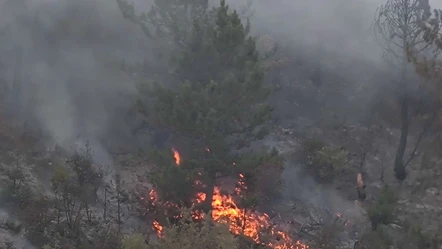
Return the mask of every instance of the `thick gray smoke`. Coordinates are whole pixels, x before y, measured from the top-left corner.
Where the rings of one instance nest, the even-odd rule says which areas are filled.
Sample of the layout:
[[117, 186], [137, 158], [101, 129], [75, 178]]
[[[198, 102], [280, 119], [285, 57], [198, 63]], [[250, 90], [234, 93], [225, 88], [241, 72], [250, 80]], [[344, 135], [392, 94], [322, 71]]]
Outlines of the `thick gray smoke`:
[[[30, 127], [40, 132], [55, 144], [67, 149], [86, 140], [92, 140], [92, 144], [99, 147], [105, 147], [116, 142], [127, 141], [133, 142], [127, 111], [133, 105], [134, 97], [137, 93], [133, 81], [122, 72], [123, 62], [131, 62], [140, 61], [149, 56], [147, 41], [136, 26], [123, 19], [115, 1], [111, 0], [0, 0], [0, 71], [2, 78], [1, 89], [4, 111], [12, 115], [20, 126]], [[269, 34], [280, 43], [284, 43], [298, 55], [316, 58], [321, 57], [322, 63], [329, 65], [338, 74], [345, 75], [350, 82], [363, 73], [370, 74], [374, 69], [385, 68], [380, 59], [381, 50], [373, 41], [370, 27], [376, 8], [385, 1], [379, 0], [341, 0], [337, 1], [317, 0], [304, 1], [298, 0], [254, 0], [251, 8], [254, 33], [261, 35]], [[139, 10], [147, 9], [151, 1], [133, 0]], [[349, 70], [349, 65], [354, 65], [354, 61], [364, 61], [366, 68]], [[234, 7], [240, 8], [247, 4], [247, 0], [241, 1], [227, 1]], [[322, 54], [318, 53], [319, 47]]]
[[114, 142], [129, 139], [131, 135], [127, 121], [127, 112], [133, 104], [136, 93], [135, 86], [128, 76], [121, 71], [125, 62], [133, 62], [142, 59], [140, 50], [143, 45], [142, 37], [134, 28], [122, 18], [115, 1], [81, 0], [70, 1], [66, 0], [55, 1], [45, 0], [1, 0], [0, 5], [0, 54], [3, 102], [4, 111], [17, 121], [17, 125], [22, 126], [26, 129], [33, 128], [34, 132], [39, 133], [55, 144], [69, 150], [76, 144], [82, 144], [89, 139], [96, 150], [103, 151], [102, 147]]

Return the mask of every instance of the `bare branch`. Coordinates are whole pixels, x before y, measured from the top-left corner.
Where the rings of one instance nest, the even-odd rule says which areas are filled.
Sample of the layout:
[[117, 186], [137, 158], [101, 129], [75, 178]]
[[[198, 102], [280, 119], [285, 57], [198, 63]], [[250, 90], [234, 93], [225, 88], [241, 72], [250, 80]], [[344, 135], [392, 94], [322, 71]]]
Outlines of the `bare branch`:
[[436, 111], [435, 111], [430, 119], [428, 119], [424, 127], [419, 135], [412, 152], [409, 157], [409, 159], [405, 162], [404, 166], [406, 166], [415, 158], [416, 154], [416, 152], [422, 139], [426, 134], [429, 129], [434, 122], [438, 116], [438, 112]]
[[420, 0], [390, 0], [385, 4], [383, 5], [377, 10], [375, 20], [372, 26], [375, 38], [380, 45], [384, 47], [385, 51], [385, 56], [391, 56], [396, 60], [403, 63], [406, 58], [408, 53], [419, 53], [426, 50], [431, 46], [424, 39], [425, 32], [422, 29], [422, 18], [425, 17], [426, 10], [421, 7]]

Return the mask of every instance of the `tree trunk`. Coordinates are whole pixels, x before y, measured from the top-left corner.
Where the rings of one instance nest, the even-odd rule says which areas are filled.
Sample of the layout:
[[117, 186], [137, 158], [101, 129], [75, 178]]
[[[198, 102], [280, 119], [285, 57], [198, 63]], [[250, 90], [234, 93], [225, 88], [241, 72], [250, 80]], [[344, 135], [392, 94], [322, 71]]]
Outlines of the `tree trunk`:
[[206, 194], [206, 198], [204, 202], [202, 210], [206, 213], [207, 213], [212, 210], [212, 205], [213, 195], [215, 187], [216, 177], [216, 172], [212, 173], [213, 172], [209, 173], [209, 179], [205, 193]]
[[104, 205], [103, 216], [103, 220], [106, 221], [107, 215], [107, 187], [105, 187], [104, 192]]
[[405, 152], [407, 145], [407, 141], [409, 129], [409, 125], [408, 98], [406, 94], [405, 93], [401, 102], [401, 135], [400, 140], [396, 154], [394, 166], [394, 170], [395, 176], [398, 180], [403, 181], [406, 177], [406, 173], [405, 166], [403, 160]]

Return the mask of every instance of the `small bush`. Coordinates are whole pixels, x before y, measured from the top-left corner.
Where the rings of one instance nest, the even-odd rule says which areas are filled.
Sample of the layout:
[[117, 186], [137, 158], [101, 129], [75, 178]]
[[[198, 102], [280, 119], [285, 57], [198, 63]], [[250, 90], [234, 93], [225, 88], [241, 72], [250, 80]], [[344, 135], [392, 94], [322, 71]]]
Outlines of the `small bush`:
[[313, 155], [318, 151], [322, 149], [325, 145], [325, 143], [320, 140], [316, 139], [309, 139], [305, 141], [304, 141], [302, 145], [304, 153], [308, 156]]
[[214, 224], [208, 219], [201, 222], [194, 222], [190, 212], [183, 210], [183, 217], [178, 224], [170, 225], [164, 227], [163, 237], [148, 247], [154, 249], [169, 249], [173, 248], [188, 249], [234, 249], [238, 248], [238, 241], [229, 231], [228, 227], [223, 224]]
[[306, 141], [303, 145], [304, 151], [306, 164], [318, 182], [329, 182], [333, 181], [334, 177], [345, 170], [344, 166], [348, 160], [348, 151], [344, 149], [339, 147], [326, 145], [322, 142], [318, 140], [313, 139]]
[[313, 240], [310, 244], [313, 248], [318, 249], [335, 249], [340, 248], [341, 244], [340, 237], [339, 239], [339, 235], [343, 230], [343, 224], [340, 224], [336, 222], [333, 222], [329, 224], [325, 224], [318, 232]]
[[406, 235], [406, 239], [401, 239], [398, 243], [399, 246], [404, 249], [412, 249], [416, 248], [423, 249], [439, 249], [442, 245], [442, 236], [439, 232], [425, 231], [420, 225], [415, 222], [408, 221], [403, 224], [405, 231]]
[[0, 164], [0, 199], [2, 203], [15, 207], [23, 208], [28, 206], [32, 199], [34, 194], [33, 192], [32, 184], [34, 180], [30, 172], [30, 168], [18, 161], [17, 162], [9, 165]]
[[357, 243], [357, 247], [355, 244], [355, 249], [389, 249], [393, 243], [393, 239], [389, 236], [387, 232], [382, 229], [378, 229], [375, 231], [369, 231], [363, 234], [362, 235], [360, 239]]
[[138, 233], [136, 234], [132, 234], [124, 236], [122, 244], [123, 244], [123, 249], [148, 249], [148, 247], [146, 243], [145, 244], [145, 239], [143, 235]]
[[390, 188], [386, 187], [381, 192], [374, 204], [368, 209], [368, 215], [372, 225], [373, 230], [376, 230], [379, 224], [388, 224], [394, 221], [395, 215], [395, 210], [397, 199], [396, 193]]

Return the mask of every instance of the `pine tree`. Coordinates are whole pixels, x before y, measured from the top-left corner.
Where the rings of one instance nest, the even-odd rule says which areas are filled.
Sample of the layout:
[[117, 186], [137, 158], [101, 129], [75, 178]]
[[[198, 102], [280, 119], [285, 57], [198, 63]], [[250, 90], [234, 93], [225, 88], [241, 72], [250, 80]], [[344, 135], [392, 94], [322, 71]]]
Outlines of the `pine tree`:
[[416, 66], [417, 72], [422, 76], [428, 79], [431, 79], [437, 88], [441, 88], [442, 78], [442, 61], [439, 56], [442, 51], [442, 10], [436, 9], [432, 9], [430, 5], [428, 0], [419, 0], [420, 8], [424, 10], [424, 12], [421, 18], [422, 22], [421, 28], [425, 34], [424, 38], [427, 43], [435, 48], [429, 56], [417, 56], [413, 54], [409, 56]]
[[[149, 94], [153, 99], [149, 113], [151, 120], [168, 129], [180, 143], [183, 159], [179, 167], [183, 171], [197, 173], [192, 175], [199, 178], [205, 184], [206, 202], [203, 209], [209, 211], [217, 176], [228, 176], [242, 172], [253, 177], [256, 168], [264, 162], [275, 158], [276, 153], [254, 153], [250, 151], [242, 154], [252, 141], [260, 139], [268, 133], [268, 125], [271, 115], [272, 108], [265, 103], [270, 92], [264, 83], [264, 74], [265, 70], [261, 65], [259, 55], [256, 48], [256, 39], [249, 35], [250, 24], [244, 25], [236, 11], [230, 11], [228, 5], [222, 0], [219, 7], [207, 12], [203, 17], [195, 21], [188, 40], [180, 55], [176, 57], [176, 72], [183, 82], [174, 88], [154, 83]], [[165, 182], [164, 177], [158, 179], [167, 184], [174, 184], [172, 178]]]

